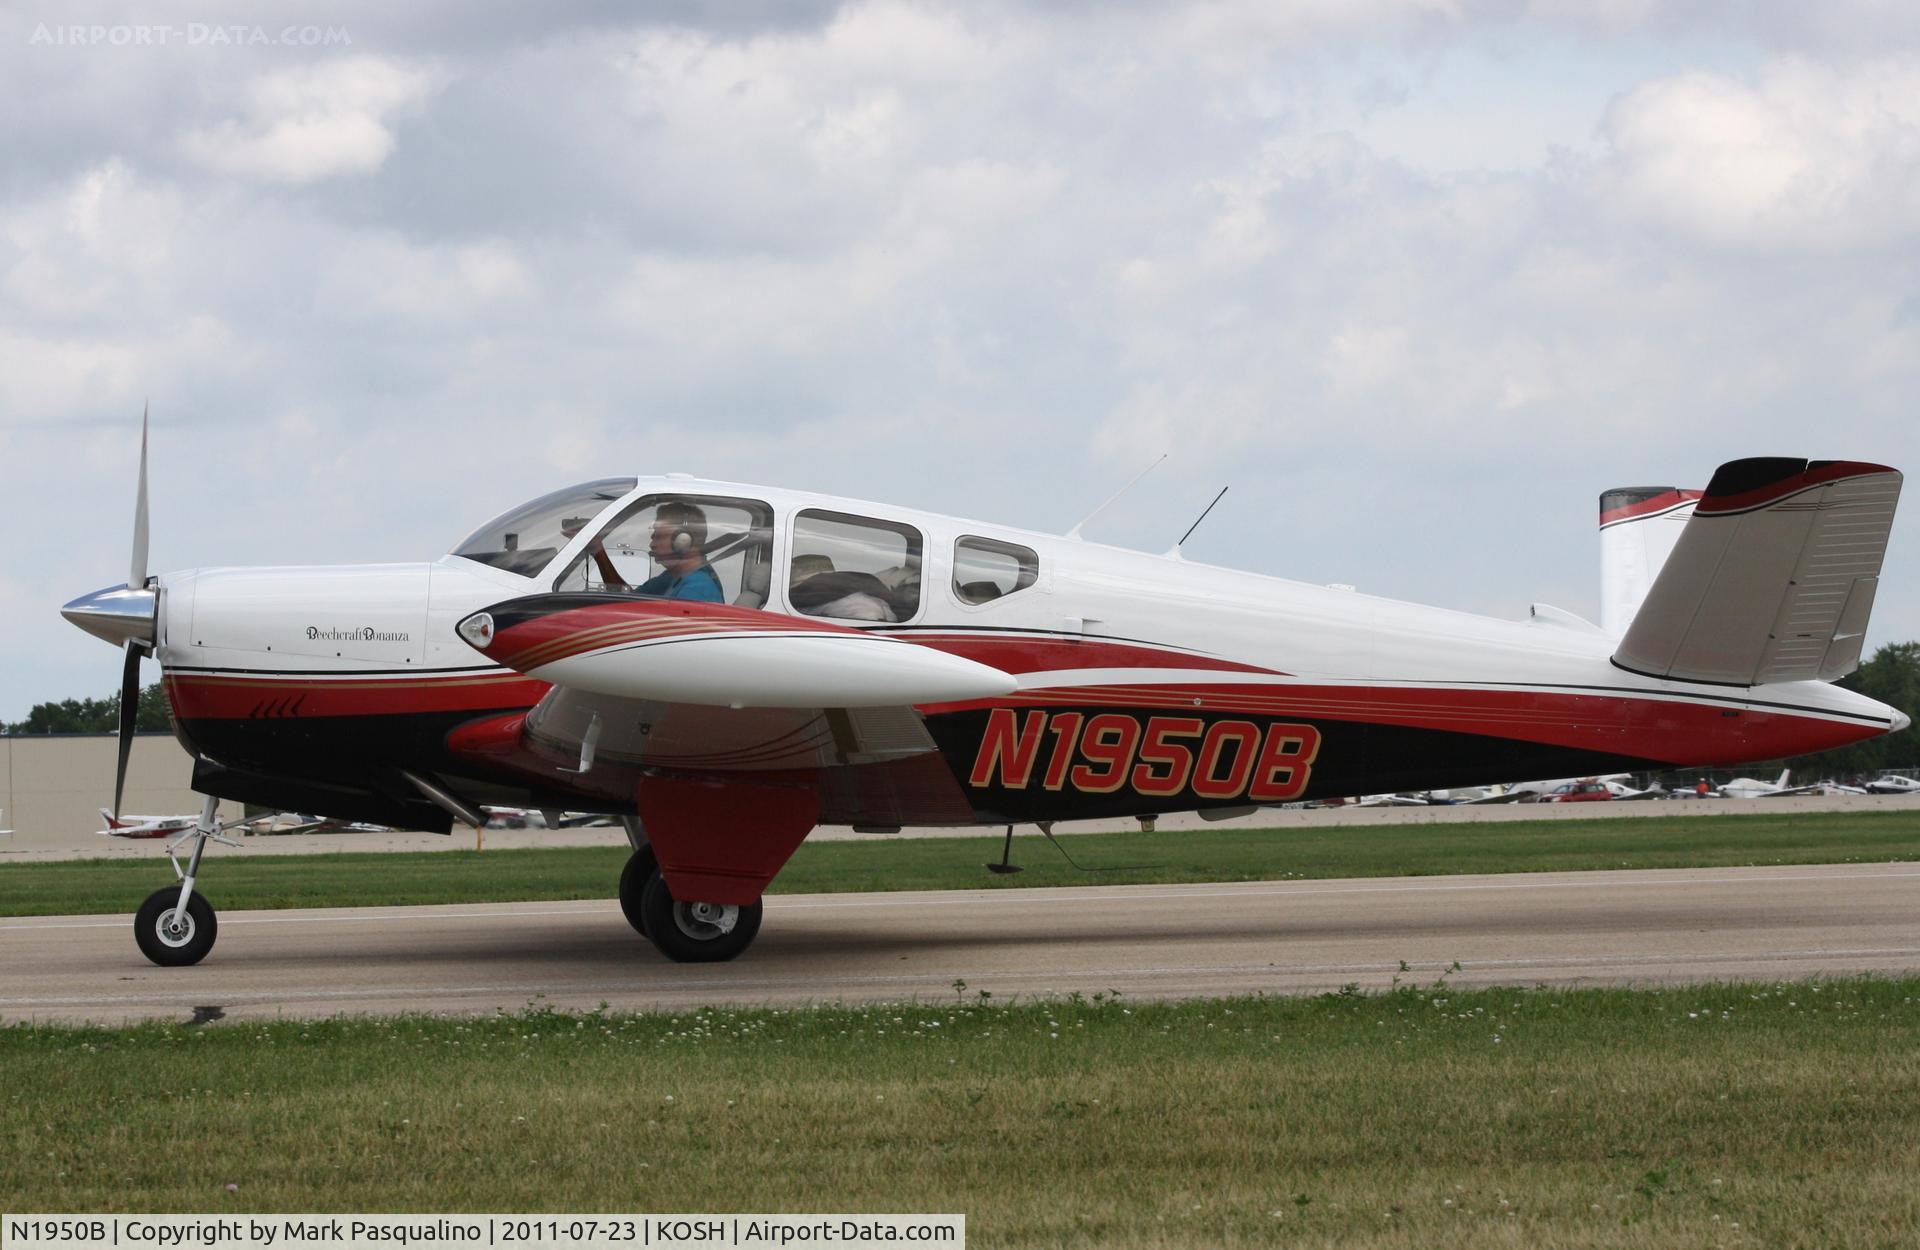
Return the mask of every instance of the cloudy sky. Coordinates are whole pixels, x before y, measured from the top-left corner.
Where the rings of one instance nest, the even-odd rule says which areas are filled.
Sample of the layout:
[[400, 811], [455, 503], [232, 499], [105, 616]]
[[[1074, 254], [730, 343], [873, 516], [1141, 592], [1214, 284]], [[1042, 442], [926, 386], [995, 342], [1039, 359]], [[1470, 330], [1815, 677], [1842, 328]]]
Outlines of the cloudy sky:
[[[1190, 558], [1513, 617], [1533, 599], [1597, 613], [1596, 494], [1618, 484], [1701, 485], [1720, 461], [1763, 453], [1920, 464], [1920, 5], [1779, 0], [1298, 0], [1292, 3], [667, 3], [635, 8], [577, 0], [479, 16], [456, 4], [122, 5], [9, 5], [0, 15], [0, 475], [13, 538], [0, 549], [0, 720], [42, 699], [111, 691], [116, 657], [57, 617], [60, 602], [125, 577], [140, 406], [153, 402], [153, 566], [431, 559], [489, 514], [570, 480], [675, 470], [840, 493], [1062, 531], [1164, 450], [1173, 457], [1087, 535], [1163, 550], [1221, 484], [1233, 490], [1187, 549]], [[1920, 637], [1920, 499], [1897, 524], [1870, 644]]]

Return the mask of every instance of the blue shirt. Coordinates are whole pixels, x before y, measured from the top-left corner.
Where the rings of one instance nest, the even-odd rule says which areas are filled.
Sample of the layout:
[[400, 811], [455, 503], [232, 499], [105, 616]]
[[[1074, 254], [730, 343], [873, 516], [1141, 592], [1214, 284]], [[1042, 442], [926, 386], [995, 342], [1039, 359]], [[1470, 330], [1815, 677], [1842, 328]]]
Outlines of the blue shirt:
[[636, 587], [637, 593], [662, 596], [667, 598], [719, 603], [724, 602], [724, 594], [717, 576], [709, 565], [704, 563], [682, 575], [667, 570]]

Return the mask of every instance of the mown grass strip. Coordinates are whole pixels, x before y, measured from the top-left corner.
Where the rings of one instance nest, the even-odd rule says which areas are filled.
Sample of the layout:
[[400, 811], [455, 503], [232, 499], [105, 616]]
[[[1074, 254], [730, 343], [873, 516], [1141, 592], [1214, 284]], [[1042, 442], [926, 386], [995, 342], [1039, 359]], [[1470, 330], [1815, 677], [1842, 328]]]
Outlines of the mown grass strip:
[[1282, 1242], [1365, 1246], [1914, 1245], [1920, 1217], [1920, 979], [1626, 991], [1400, 989], [1387, 995], [1137, 1004], [1117, 998], [994, 1005], [958, 986], [951, 1002], [884, 1007], [447, 1018], [0, 1029], [6, 1115], [0, 1121], [0, 1209], [98, 1211], [964, 1211], [976, 1246], [1235, 1246]]
[[[1076, 862], [1095, 871], [1077, 871], [1035, 833], [1015, 838], [1015, 861], [1027, 869], [1019, 875], [990, 875], [982, 865], [999, 856], [999, 844], [976, 838], [908, 838], [805, 844], [772, 885], [774, 893], [1059, 886], [1570, 870], [1920, 860], [1920, 813], [1913, 812], [1754, 815], [1259, 830], [1243, 828], [1077, 835], [1065, 841]], [[201, 886], [219, 908], [238, 909], [612, 898], [627, 851], [618, 847], [254, 857], [215, 847], [205, 865]], [[153, 858], [0, 864], [0, 916], [129, 912], [172, 876], [158, 853]]]

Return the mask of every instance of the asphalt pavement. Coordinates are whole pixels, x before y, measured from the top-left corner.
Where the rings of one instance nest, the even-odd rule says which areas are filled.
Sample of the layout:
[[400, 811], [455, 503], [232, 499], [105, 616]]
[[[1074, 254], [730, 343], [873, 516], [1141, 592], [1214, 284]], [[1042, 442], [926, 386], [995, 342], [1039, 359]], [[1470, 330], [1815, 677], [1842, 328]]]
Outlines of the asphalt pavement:
[[138, 954], [126, 916], [0, 918], [0, 1019], [121, 1021], [146, 1018], [324, 1016], [342, 1013], [479, 1012], [539, 1006], [616, 1009], [953, 999], [956, 981], [997, 1000], [1117, 990], [1136, 999], [1384, 988], [1395, 980], [1469, 985], [1644, 985], [1920, 972], [1920, 864], [1832, 865], [1076, 888], [770, 896], [759, 941], [740, 960], [724, 965], [671, 965], [627, 926], [613, 900], [224, 913], [215, 950], [197, 968], [157, 969]]

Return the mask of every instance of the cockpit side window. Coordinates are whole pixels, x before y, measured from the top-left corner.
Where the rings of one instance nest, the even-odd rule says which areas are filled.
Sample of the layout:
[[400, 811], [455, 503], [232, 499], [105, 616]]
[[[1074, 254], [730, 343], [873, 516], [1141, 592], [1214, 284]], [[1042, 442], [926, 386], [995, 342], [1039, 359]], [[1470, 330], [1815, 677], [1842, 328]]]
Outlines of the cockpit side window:
[[691, 495], [655, 495], [641, 498], [596, 536], [555, 582], [556, 591], [625, 590], [674, 598], [728, 603], [757, 608], [765, 605], [772, 567], [773, 515], [768, 504], [748, 499]]
[[881, 622], [904, 622], [916, 615], [919, 609], [923, 542], [919, 529], [899, 523], [821, 510], [803, 510], [795, 518], [788, 600], [797, 611], [812, 615]]
[[539, 574], [577, 533], [590, 524], [612, 503], [637, 488], [636, 478], [615, 478], [582, 483], [545, 495], [491, 520], [461, 541], [451, 554], [529, 577]]
[[1038, 557], [1032, 549], [1016, 544], [972, 536], [959, 538], [955, 546], [952, 589], [955, 595], [962, 603], [976, 605], [994, 601], [1034, 585], [1038, 578]]

